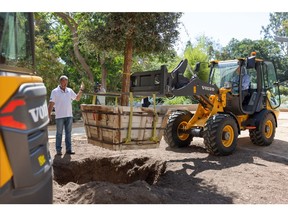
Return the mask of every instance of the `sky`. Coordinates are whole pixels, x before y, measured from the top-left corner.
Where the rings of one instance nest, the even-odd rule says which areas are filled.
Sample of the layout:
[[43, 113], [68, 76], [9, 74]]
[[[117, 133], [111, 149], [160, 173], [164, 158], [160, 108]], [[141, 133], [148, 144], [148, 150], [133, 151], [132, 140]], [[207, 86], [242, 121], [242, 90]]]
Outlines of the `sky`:
[[256, 40], [263, 39], [263, 35], [260, 34], [263, 25], [265, 28], [269, 23], [269, 12], [222, 12], [218, 13], [212, 12], [184, 12], [180, 20], [184, 24], [180, 26], [180, 33], [179, 42], [177, 46], [178, 52], [182, 52], [185, 47], [187, 41], [189, 40], [193, 43], [195, 43], [195, 38], [199, 36], [204, 35], [211, 38], [222, 45], [222, 46], [226, 46], [231, 39], [234, 38], [241, 40], [245, 38]]

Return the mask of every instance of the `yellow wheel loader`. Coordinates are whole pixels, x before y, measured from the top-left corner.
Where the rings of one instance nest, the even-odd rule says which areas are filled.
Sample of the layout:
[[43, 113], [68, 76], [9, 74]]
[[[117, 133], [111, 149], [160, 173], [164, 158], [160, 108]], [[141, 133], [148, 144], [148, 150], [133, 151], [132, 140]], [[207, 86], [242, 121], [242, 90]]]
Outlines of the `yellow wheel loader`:
[[280, 98], [279, 85], [274, 66], [271, 62], [256, 58], [256, 53], [253, 53], [250, 57], [224, 61], [212, 61], [210, 65], [210, 71], [208, 83], [198, 78], [197, 73], [200, 67], [200, 63], [196, 64], [194, 72], [197, 72], [189, 79], [183, 76], [188, 63], [186, 59], [181, 61], [177, 67], [169, 74], [165, 65], [161, 66], [160, 70], [132, 73], [131, 78], [130, 91], [137, 95], [148, 96], [154, 93], [157, 97], [172, 96], [189, 96], [198, 101], [198, 107], [195, 113], [179, 109], [172, 112], [169, 116], [167, 124], [164, 133], [164, 138], [166, 142], [171, 148], [180, 147], [185, 147], [190, 145], [193, 137], [202, 137], [207, 150], [214, 155], [228, 155], [234, 152], [236, 148], [238, 135], [244, 130], [249, 130], [250, 139], [254, 145], [265, 146], [269, 145], [273, 142], [277, 125], [277, 119], [279, 115]]
[[48, 132], [47, 127], [49, 120], [46, 99], [46, 89], [41, 78], [35, 75], [34, 66], [34, 22], [32, 13], [0, 13], [0, 203], [17, 203], [21, 204], [28, 203], [52, 203], [52, 161], [49, 153], [48, 144]]

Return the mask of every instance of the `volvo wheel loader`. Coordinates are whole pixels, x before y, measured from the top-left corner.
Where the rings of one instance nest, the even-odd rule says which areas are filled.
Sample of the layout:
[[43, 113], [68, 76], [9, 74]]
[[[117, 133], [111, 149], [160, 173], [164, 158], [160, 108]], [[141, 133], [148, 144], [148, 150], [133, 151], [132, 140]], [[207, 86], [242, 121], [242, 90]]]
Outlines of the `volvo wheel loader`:
[[[208, 83], [202, 80], [196, 75], [200, 67], [200, 63], [196, 64], [195, 73], [190, 80], [183, 75], [188, 63], [186, 59], [181, 61], [177, 67], [169, 74], [165, 65], [161, 66], [160, 70], [141, 72], [131, 74], [131, 80], [130, 91], [137, 95], [148, 96], [154, 93], [157, 97], [174, 96], [189, 96], [198, 101], [198, 108], [194, 114], [186, 110], [176, 110], [170, 114], [167, 123], [164, 133], [164, 138], [167, 144], [172, 148], [189, 146], [194, 137], [202, 137], [207, 150], [214, 155], [228, 155], [234, 152], [236, 148], [238, 135], [244, 130], [249, 130], [249, 135], [253, 144], [261, 146], [268, 146], [273, 142], [277, 125], [277, 119], [279, 115], [280, 98], [279, 85], [274, 66], [271, 62], [256, 58], [256, 52], [249, 57], [223, 61], [212, 61], [210, 65], [210, 70]], [[248, 89], [243, 92], [243, 77], [249, 75]]]
[[48, 147], [48, 131], [47, 126], [49, 121], [46, 97], [46, 90], [41, 77], [35, 75], [34, 58], [34, 22], [32, 13], [0, 13], [0, 204], [7, 204], [16, 203], [21, 204], [30, 203], [34, 204], [39, 203], [52, 203], [53, 198], [52, 193], [52, 162]]

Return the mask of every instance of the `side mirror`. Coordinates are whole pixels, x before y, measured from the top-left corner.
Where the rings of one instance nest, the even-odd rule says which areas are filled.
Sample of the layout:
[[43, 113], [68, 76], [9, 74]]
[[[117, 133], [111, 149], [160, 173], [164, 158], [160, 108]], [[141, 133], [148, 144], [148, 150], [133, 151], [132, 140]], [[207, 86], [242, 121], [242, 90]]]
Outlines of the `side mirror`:
[[200, 70], [200, 62], [197, 62], [194, 69], [194, 73], [198, 73]]

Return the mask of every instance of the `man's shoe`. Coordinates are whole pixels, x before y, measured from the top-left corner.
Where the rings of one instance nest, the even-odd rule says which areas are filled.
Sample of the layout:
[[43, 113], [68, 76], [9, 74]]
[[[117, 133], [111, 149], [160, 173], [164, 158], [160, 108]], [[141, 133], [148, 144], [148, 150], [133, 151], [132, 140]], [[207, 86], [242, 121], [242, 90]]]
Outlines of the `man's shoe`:
[[76, 153], [73, 151], [67, 151], [66, 154], [71, 154], [69, 155], [74, 154]]
[[62, 154], [62, 152], [57, 152], [57, 155], [61, 156]]

